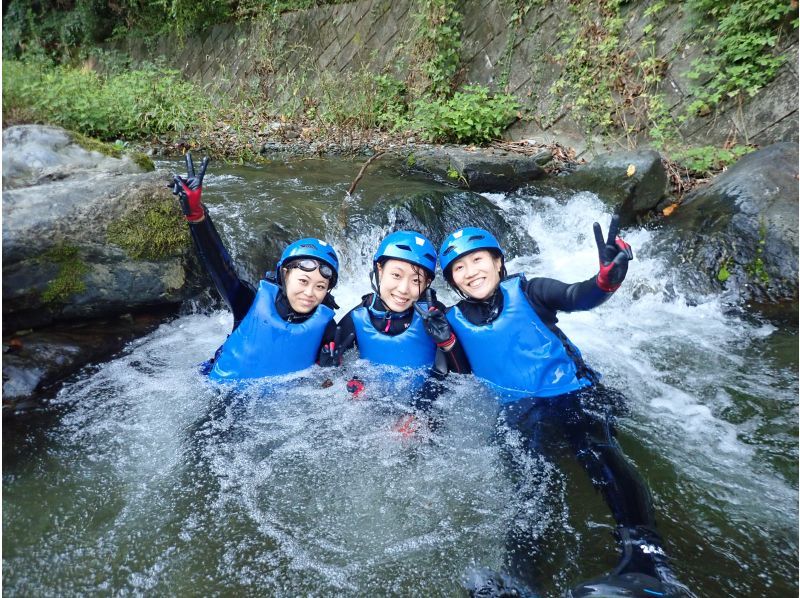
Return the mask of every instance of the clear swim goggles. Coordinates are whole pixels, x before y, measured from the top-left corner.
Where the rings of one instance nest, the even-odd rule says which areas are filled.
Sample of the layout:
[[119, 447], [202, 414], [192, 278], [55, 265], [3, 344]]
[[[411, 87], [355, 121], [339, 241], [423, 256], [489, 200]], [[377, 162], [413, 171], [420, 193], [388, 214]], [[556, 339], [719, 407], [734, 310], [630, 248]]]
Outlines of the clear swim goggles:
[[299, 269], [305, 272], [311, 272], [318, 269], [322, 277], [327, 280], [331, 279], [334, 273], [332, 268], [326, 263], [310, 258], [304, 258], [292, 261], [284, 266], [287, 270], [295, 268]]

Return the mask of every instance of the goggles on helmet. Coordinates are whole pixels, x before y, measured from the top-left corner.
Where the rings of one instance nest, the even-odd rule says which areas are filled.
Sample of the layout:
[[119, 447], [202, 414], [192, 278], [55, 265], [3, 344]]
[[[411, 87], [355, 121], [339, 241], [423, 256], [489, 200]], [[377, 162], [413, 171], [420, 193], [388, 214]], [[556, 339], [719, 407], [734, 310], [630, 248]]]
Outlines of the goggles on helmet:
[[305, 272], [311, 272], [318, 269], [322, 277], [329, 281], [334, 274], [333, 270], [329, 265], [315, 259], [309, 258], [304, 258], [292, 261], [283, 266], [285, 269], [299, 269]]

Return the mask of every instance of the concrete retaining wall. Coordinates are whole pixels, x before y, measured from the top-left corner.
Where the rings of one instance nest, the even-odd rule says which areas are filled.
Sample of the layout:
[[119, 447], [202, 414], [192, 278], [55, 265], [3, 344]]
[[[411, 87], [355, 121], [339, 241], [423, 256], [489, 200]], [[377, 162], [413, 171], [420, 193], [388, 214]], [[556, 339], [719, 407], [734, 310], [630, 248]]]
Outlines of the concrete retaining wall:
[[[137, 59], [152, 59], [155, 52], [190, 78], [223, 95], [258, 89], [266, 100], [288, 108], [301, 101], [320, 77], [344, 77], [365, 67], [373, 72], [389, 71], [401, 77], [406, 72], [416, 7], [414, 0], [363, 0], [356, 2], [282, 14], [276, 26], [220, 25], [179, 45], [168, 39], [161, 40], [154, 51], [135, 39], [120, 47]], [[462, 60], [466, 82], [496, 85], [504, 72], [508, 74], [507, 89], [519, 98], [530, 117], [509, 128], [508, 138], [561, 142], [583, 151], [590, 142], [562, 99], [549, 92], [562, 70], [556, 58], [564, 43], [558, 36], [570, 14], [565, 0], [556, 0], [531, 9], [520, 23], [511, 26], [512, 8], [501, 0], [473, 0], [464, 3]], [[680, 134], [687, 145], [721, 145], [727, 141], [765, 145], [776, 141], [798, 141], [798, 64], [797, 33], [792, 31], [791, 39], [784, 39], [781, 51], [787, 59], [778, 76], [753, 98], [742, 105], [728, 106], [706, 117], [692, 117], [680, 126]], [[704, 49], [681, 5], [667, 5], [654, 21], [644, 13], [654, 0], [647, 0], [627, 6], [626, 35], [634, 44], [644, 37], [647, 25], [654, 25], [648, 36], [656, 41], [656, 52], [667, 64], [662, 90], [673, 117], [685, 115], [691, 83], [685, 74]], [[604, 143], [595, 140], [594, 148], [601, 149]]]

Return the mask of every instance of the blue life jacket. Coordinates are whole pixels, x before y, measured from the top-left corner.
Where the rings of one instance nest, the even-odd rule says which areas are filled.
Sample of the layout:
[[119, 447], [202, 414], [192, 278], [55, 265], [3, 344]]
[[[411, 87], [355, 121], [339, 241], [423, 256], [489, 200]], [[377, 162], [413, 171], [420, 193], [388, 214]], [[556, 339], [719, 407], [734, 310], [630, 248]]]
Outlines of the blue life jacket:
[[275, 301], [280, 288], [274, 284], [262, 279], [250, 309], [241, 322], [226, 340], [209, 374], [209, 378], [219, 381], [231, 381], [279, 375], [302, 370], [314, 364], [317, 358], [326, 326], [333, 319], [334, 311], [324, 305], [319, 305], [307, 320], [297, 323], [289, 322], [281, 318], [276, 309]]
[[[410, 368], [433, 367], [436, 349], [435, 343], [427, 333], [420, 317], [414, 312], [410, 326], [400, 334], [392, 336], [383, 333], [376, 329], [370, 320], [368, 308], [363, 306], [353, 310], [352, 315], [360, 356], [365, 359], [377, 364], [389, 365], [402, 368]], [[427, 309], [427, 303], [419, 302], [420, 307]]]
[[[447, 313], [447, 317], [468, 358], [475, 375], [484, 380], [499, 396], [500, 402], [504, 404], [511, 403], [526, 397], [550, 397], [568, 393], [593, 384], [591, 380], [578, 375], [578, 367], [559, 337], [544, 324], [530, 304], [522, 288], [524, 277], [515, 276], [500, 282], [500, 290], [503, 295], [503, 309], [499, 316], [489, 324], [477, 325], [470, 322], [456, 305]], [[570, 348], [580, 358], [579, 349], [570, 343]]]

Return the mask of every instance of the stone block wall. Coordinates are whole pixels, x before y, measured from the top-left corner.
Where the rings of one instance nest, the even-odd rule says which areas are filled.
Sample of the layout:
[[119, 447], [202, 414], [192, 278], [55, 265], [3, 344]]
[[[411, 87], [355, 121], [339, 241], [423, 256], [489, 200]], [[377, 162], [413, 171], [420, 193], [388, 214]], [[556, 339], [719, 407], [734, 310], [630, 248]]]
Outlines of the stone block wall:
[[[186, 75], [219, 95], [260, 90], [262, 97], [279, 107], [302, 101], [322, 76], [333, 80], [364, 70], [405, 75], [414, 28], [415, 0], [364, 0], [283, 14], [275, 26], [219, 25], [181, 45], [164, 38], [153, 50], [132, 39], [121, 48], [137, 59], [152, 59], [153, 54], [160, 55]], [[529, 116], [506, 131], [509, 138], [558, 141], [582, 151], [588, 146], [602, 149], [602, 139], [590, 139], [574, 119], [568, 105], [549, 91], [562, 70], [555, 57], [564, 47], [559, 35], [570, 15], [565, 1], [557, 0], [529, 10], [520, 23], [511, 25], [512, 7], [501, 0], [465, 0], [462, 45], [463, 82], [485, 84], [496, 88], [501, 80], [519, 98]], [[778, 76], [754, 97], [740, 105], [728, 106], [709, 116], [691, 118], [681, 124], [679, 133], [688, 145], [721, 145], [728, 141], [766, 145], [776, 141], [798, 141], [798, 63], [797, 34], [781, 42], [786, 61]], [[674, 117], [686, 114], [692, 82], [686, 75], [693, 61], [704, 51], [681, 4], [669, 4], [654, 21], [644, 12], [655, 0], [627, 4], [626, 34], [634, 44], [643, 39], [648, 24], [654, 27], [647, 35], [656, 39], [656, 53], [668, 64], [661, 90]]]

